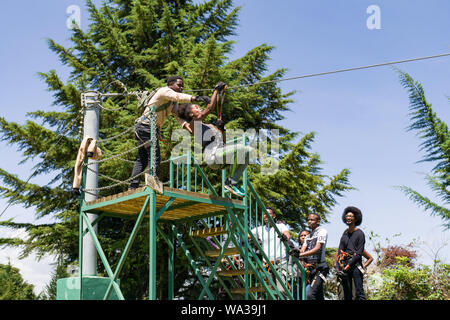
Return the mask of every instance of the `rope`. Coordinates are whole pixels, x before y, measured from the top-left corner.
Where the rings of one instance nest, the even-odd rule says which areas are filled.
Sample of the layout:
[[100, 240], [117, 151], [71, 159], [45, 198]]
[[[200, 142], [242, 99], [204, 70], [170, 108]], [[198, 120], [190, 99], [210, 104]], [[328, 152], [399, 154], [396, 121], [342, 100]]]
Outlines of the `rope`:
[[[222, 118], [223, 105], [225, 96], [225, 91], [227, 88], [227, 86], [226, 85], [223, 89], [223, 91], [219, 93], [219, 96], [216, 102], [217, 104], [217, 108], [218, 120], [221, 120]], [[220, 103], [219, 101], [220, 99]]]

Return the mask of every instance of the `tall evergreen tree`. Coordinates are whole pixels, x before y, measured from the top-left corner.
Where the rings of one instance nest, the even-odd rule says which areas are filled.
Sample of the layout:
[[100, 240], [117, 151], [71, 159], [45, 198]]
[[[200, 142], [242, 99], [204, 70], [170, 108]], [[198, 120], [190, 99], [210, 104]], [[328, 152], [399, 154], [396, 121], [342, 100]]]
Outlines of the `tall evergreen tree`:
[[[349, 171], [344, 170], [332, 177], [321, 174], [319, 155], [309, 152], [315, 134], [309, 134], [294, 143], [298, 135], [276, 123], [284, 118], [283, 112], [289, 109], [293, 92], [283, 93], [274, 80], [282, 78], [285, 73], [284, 68], [268, 74], [267, 62], [273, 47], [263, 43], [240, 58], [231, 62], [227, 57], [233, 47], [233, 41], [229, 41], [237, 26], [239, 7], [234, 7], [232, 0], [210, 0], [198, 5], [189, 0], [107, 0], [98, 9], [91, 1], [86, 0], [91, 22], [86, 32], [75, 28], [71, 36], [72, 47], [66, 48], [49, 39], [49, 47], [71, 71], [69, 79], [65, 84], [53, 69], [40, 75], [54, 95], [56, 111], [39, 110], [28, 114], [30, 119], [23, 126], [0, 117], [0, 128], [3, 140], [17, 145], [25, 160], [40, 158], [34, 175], [53, 174], [53, 179], [43, 186], [19, 179], [16, 175], [0, 169], [0, 177], [3, 182], [0, 193], [12, 203], [36, 208], [36, 217], [53, 216], [58, 221], [51, 224], [26, 224], [4, 221], [0, 225], [12, 228], [25, 228], [30, 236], [26, 239], [0, 239], [0, 244], [21, 246], [24, 257], [33, 251], [39, 255], [54, 254], [71, 263], [78, 258], [77, 240], [79, 200], [71, 192], [74, 162], [80, 141], [80, 95], [85, 90], [115, 91], [124, 89], [114, 84], [114, 79], [122, 82], [129, 90], [151, 90], [164, 85], [167, 77], [174, 74], [184, 76], [185, 90], [211, 88], [221, 79], [237, 89], [227, 92], [223, 108], [224, 119], [228, 121], [227, 128], [256, 129], [278, 129], [280, 133], [280, 171], [272, 176], [262, 175], [256, 165], [251, 168], [252, 181], [265, 202], [278, 209], [295, 228], [301, 227], [308, 212], [318, 212], [325, 220], [338, 196], [350, 188], [348, 181]], [[143, 227], [121, 272], [121, 287], [126, 299], [141, 299], [148, 294], [148, 234]], [[139, 113], [134, 100], [123, 97], [104, 99], [100, 120], [100, 137], [104, 138], [118, 135], [131, 127]], [[98, 228], [99, 238], [111, 264], [116, 263], [135, 222], [121, 219], [104, 218]], [[129, 179], [135, 152], [114, 160], [101, 163], [99, 171], [104, 175], [122, 181]], [[177, 272], [174, 285], [180, 294], [188, 295], [195, 281], [186, 282], [192, 275], [180, 249], [177, 253]], [[135, 147], [136, 143], [131, 131], [119, 138], [100, 145], [105, 156], [117, 154]], [[162, 242], [158, 240], [158, 264], [160, 289], [164, 287], [167, 260]], [[179, 125], [171, 118], [164, 126], [162, 136], [170, 140], [172, 131]], [[127, 186], [123, 185], [101, 191], [99, 197], [124, 191]], [[161, 144], [163, 159], [168, 157], [174, 144]], [[209, 170], [213, 184], [218, 185], [220, 181], [218, 174]], [[111, 181], [100, 176], [99, 186], [111, 185]], [[161, 180], [167, 181], [167, 168], [161, 166]], [[161, 289], [159, 297], [164, 298], [165, 291]], [[214, 120], [217, 115], [210, 115], [208, 120]], [[99, 272], [104, 269], [99, 261]]]
[[401, 83], [409, 92], [411, 125], [408, 128], [409, 131], [416, 130], [417, 134], [423, 141], [420, 146], [422, 150], [426, 153], [421, 162], [431, 162], [435, 164], [430, 174], [426, 175], [426, 180], [437, 198], [441, 200], [442, 204], [436, 202], [407, 186], [400, 186], [401, 190], [413, 201], [432, 214], [442, 218], [443, 224], [446, 229], [450, 228], [450, 188], [450, 133], [447, 124], [439, 118], [433, 110], [431, 104], [427, 102], [424, 90], [421, 84], [413, 79], [410, 75], [398, 69]]
[[25, 282], [20, 273], [19, 269], [12, 266], [10, 262], [6, 265], [0, 264], [0, 300], [34, 300], [37, 298], [33, 291], [34, 286]]
[[40, 298], [44, 300], [56, 300], [57, 296], [57, 280], [69, 277], [69, 273], [67, 271], [67, 267], [62, 260], [58, 261], [55, 265], [55, 268], [52, 274], [50, 281], [45, 287], [43, 291], [40, 295]]

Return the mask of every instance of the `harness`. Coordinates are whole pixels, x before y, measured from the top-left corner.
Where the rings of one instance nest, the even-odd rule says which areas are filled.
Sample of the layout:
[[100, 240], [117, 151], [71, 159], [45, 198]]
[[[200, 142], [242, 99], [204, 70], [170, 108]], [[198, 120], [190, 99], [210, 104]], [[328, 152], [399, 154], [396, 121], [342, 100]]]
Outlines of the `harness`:
[[[281, 274], [282, 277], [283, 275], [286, 279], [286, 284], [289, 290], [291, 290], [291, 286], [290, 281], [287, 281], [288, 277], [286, 269], [284, 273], [281, 267], [280, 269], [281, 264], [281, 260], [279, 258], [275, 260], [270, 260], [270, 262], [275, 268], [272, 273], [272, 269], [269, 263], [265, 262], [264, 261], [264, 265], [263, 265], [266, 271], [270, 274], [272, 274], [272, 276], [275, 282], [275, 278], [274, 272], [278, 272], [276, 269], [280, 270]], [[269, 284], [269, 280], [267, 279], [266, 278], [266, 283]]]
[[225, 95], [225, 91], [227, 87], [227, 85], [226, 84], [223, 90], [223, 91], [218, 93], [220, 102], [220, 104], [217, 100], [216, 104], [218, 119], [218, 120], [222, 120], [222, 114], [223, 106]]
[[[337, 268], [337, 273], [338, 277], [345, 277], [345, 272], [344, 274], [343, 270], [348, 263], [353, 257], [354, 255], [351, 253], [340, 250], [341, 251], [337, 257], [336, 256]], [[356, 266], [364, 275], [364, 271], [365, 272], [360, 262]]]
[[[139, 98], [138, 96], [138, 104], [137, 106], [138, 110], [141, 109], [145, 109], [152, 98], [160, 88], [158, 88], [149, 93], [149, 92], [145, 91]], [[167, 110], [168, 108], [173, 102], [170, 101], [166, 103], [159, 106], [155, 108], [155, 113], [165, 110], [166, 112], [166, 117], [168, 117], [168, 113]], [[148, 114], [143, 114], [135, 120], [135, 125], [143, 124], [143, 122], [147, 120], [151, 121]], [[161, 130], [159, 130], [158, 135], [158, 139], [162, 141], [164, 144], [169, 145], [170, 143], [168, 140], [163, 138]], [[135, 130], [135, 134], [139, 139], [139, 140], [143, 142], [141, 138], [137, 135], [136, 128]], [[153, 106], [148, 106], [150, 111]]]

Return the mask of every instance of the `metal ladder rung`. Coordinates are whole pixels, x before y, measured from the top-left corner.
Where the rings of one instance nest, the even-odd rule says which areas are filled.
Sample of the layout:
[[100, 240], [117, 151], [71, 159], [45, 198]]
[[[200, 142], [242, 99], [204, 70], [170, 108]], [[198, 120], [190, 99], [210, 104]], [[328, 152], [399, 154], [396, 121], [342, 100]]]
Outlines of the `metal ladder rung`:
[[[229, 270], [219, 271], [218, 274], [219, 276], [230, 277], [234, 276], [245, 275], [245, 269], [239, 269], [237, 270]], [[251, 270], [248, 270], [248, 274], [253, 274], [255, 273]]]
[[[227, 248], [224, 253], [224, 256], [227, 256], [240, 254], [240, 252], [238, 248]], [[218, 250], [209, 250], [205, 252], [205, 255], [209, 257], [217, 257], [220, 255], [221, 249], [216, 249]]]
[[227, 232], [226, 228], [223, 226], [219, 227], [217, 227], [199, 230], [192, 231], [191, 236], [201, 238], [206, 238], [210, 236], [215, 236], [220, 235], [228, 233]]
[[[249, 293], [266, 292], [266, 291], [263, 286], [259, 286], [257, 287], [249, 287], [248, 290]], [[236, 294], [245, 294], [245, 288], [234, 288], [230, 290], [231, 293]]]

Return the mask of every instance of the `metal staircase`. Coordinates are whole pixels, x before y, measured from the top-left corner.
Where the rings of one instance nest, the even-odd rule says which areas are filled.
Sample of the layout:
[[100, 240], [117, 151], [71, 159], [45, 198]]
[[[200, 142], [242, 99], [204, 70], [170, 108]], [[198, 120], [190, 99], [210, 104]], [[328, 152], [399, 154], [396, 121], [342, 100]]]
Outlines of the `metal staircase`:
[[[109, 283], [102, 299], [109, 299], [112, 292], [120, 299], [125, 299], [117, 282], [124, 262], [134, 241], [138, 229], [144, 218], [149, 219], [150, 246], [149, 251], [149, 299], [156, 299], [156, 237], [157, 233], [166, 242], [169, 255], [168, 274], [168, 299], [174, 299], [174, 276], [177, 267], [174, 261], [176, 243], [181, 247], [192, 269], [202, 286], [198, 299], [298, 299], [305, 296], [305, 271], [297, 259], [288, 255], [289, 246], [285, 241], [278, 252], [271, 252], [270, 239], [257, 239], [251, 230], [264, 224], [263, 215], [267, 210], [248, 178], [246, 169], [243, 176], [244, 197], [239, 199], [232, 197], [224, 187], [227, 171], [222, 169], [222, 186], [221, 195], [216, 191], [199, 164], [190, 152], [169, 160], [170, 178], [169, 185], [164, 187], [162, 194], [148, 186], [105, 197], [89, 202], [85, 202], [83, 192], [81, 196], [80, 221], [80, 266], [82, 266], [81, 239], [88, 232], [91, 236], [107, 274]], [[109, 264], [94, 230], [93, 226], [106, 216], [135, 219], [136, 223], [114, 271]], [[269, 215], [266, 227], [274, 228], [280, 238], [281, 233]], [[99, 217], [92, 224], [86, 216], [91, 212]], [[260, 241], [268, 241], [269, 252], [264, 252]], [[88, 229], [82, 230], [81, 221], [85, 223]], [[188, 234], [180, 232], [182, 224], [184, 230], [189, 230]], [[167, 224], [170, 228], [164, 228], [165, 232], [160, 224]], [[221, 296], [214, 290], [220, 286]], [[79, 299], [83, 299], [82, 292]]]

